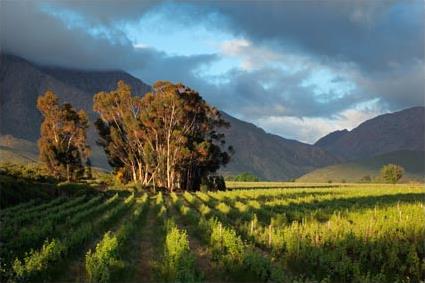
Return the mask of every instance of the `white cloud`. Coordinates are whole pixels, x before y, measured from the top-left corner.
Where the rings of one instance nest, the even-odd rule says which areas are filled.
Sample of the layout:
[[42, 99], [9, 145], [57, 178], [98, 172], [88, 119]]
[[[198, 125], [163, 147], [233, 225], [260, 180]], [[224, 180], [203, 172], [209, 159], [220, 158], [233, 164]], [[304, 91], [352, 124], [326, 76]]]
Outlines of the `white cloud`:
[[351, 109], [343, 111], [335, 117], [329, 118], [302, 118], [283, 116], [271, 116], [259, 119], [256, 123], [259, 126], [268, 129], [269, 132], [280, 135], [286, 138], [293, 139], [308, 143], [313, 143], [322, 137], [333, 131], [345, 129], [351, 130], [363, 122], [383, 113], [383, 112], [378, 106], [376, 101], [370, 104], [369, 106], [361, 109]]
[[146, 44], [142, 43], [135, 43], [137, 44], [133, 44], [134, 49], [135, 48], [142, 49], [146, 48], [150, 48], [150, 46]]

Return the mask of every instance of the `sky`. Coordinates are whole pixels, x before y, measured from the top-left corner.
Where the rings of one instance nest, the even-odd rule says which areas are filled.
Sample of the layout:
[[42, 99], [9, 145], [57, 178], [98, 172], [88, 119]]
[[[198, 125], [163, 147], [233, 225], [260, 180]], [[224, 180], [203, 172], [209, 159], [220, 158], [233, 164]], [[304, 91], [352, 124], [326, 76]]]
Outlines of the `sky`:
[[1, 0], [0, 5], [0, 46], [2, 51], [13, 53], [40, 64], [73, 68], [102, 70], [121, 69], [150, 84], [158, 80], [181, 82], [198, 91], [209, 103], [238, 118], [253, 123], [269, 132], [288, 138], [311, 143], [330, 132], [346, 128], [350, 130], [360, 123], [377, 115], [424, 104], [425, 87], [424, 42], [425, 1], [353, 1], [190, 1], [114, 1], [110, 0], [72, 1], [11, 1]]

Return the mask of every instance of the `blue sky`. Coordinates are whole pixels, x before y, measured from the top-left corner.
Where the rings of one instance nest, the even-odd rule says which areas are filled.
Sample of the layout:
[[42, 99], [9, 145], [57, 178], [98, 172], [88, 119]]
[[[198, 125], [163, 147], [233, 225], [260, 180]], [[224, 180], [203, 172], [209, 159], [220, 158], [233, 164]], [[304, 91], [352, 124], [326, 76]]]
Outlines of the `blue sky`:
[[306, 142], [313, 142], [328, 132], [344, 128], [352, 129], [361, 122], [378, 114], [424, 104], [424, 3], [420, 1], [399, 2], [395, 1], [321, 1], [220, 2], [124, 1], [119, 3], [107, 0], [81, 2], [61, 1], [4, 2], [1, 12], [1, 39], [5, 50], [43, 64], [52, 64], [75, 68], [98, 69], [122, 69], [148, 83], [163, 79], [183, 83], [197, 90], [212, 104], [234, 116], [253, 123], [272, 133]]

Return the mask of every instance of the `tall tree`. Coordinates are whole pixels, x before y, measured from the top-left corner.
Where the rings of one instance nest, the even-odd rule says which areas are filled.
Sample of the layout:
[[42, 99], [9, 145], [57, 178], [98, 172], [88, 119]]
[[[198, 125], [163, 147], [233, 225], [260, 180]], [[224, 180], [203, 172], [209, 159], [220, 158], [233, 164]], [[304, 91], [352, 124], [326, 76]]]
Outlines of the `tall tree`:
[[144, 184], [148, 182], [148, 177], [144, 154], [144, 147], [142, 131], [143, 127], [139, 120], [141, 109], [141, 97], [131, 96], [131, 88], [122, 81], [119, 81], [116, 90], [109, 92], [100, 92], [95, 95], [94, 100], [93, 109], [101, 115], [95, 124], [98, 130], [99, 135], [98, 144], [103, 147], [108, 158], [109, 164], [113, 167], [115, 171], [136, 182], [140, 182]]
[[40, 136], [38, 143], [40, 155], [40, 160], [46, 163], [47, 167], [52, 174], [61, 179], [65, 179], [69, 181], [77, 179], [82, 176], [84, 169], [83, 163], [88, 157], [90, 153], [90, 149], [86, 142], [86, 131], [88, 127], [88, 118], [86, 113], [82, 110], [77, 112], [71, 105], [67, 103], [60, 105], [57, 96], [51, 91], [46, 91], [44, 95], [40, 96], [37, 101], [37, 106], [43, 117]]
[[195, 190], [199, 189], [201, 179], [214, 172], [222, 165], [229, 161], [229, 154], [224, 148], [224, 136], [216, 132], [217, 128], [229, 125], [221, 118], [219, 111], [206, 103], [198, 93], [182, 85], [163, 81], [159, 81], [154, 84], [152, 92], [140, 97], [131, 95], [131, 89], [124, 82], [119, 82], [117, 90], [107, 93], [103, 92], [96, 94], [94, 101], [94, 110], [99, 113], [100, 117], [96, 123], [100, 137], [99, 142], [104, 148], [108, 156], [109, 162], [116, 171], [124, 171], [133, 181], [140, 182], [145, 185], [152, 183], [157, 186], [165, 187], [173, 191], [177, 187], [184, 189]]

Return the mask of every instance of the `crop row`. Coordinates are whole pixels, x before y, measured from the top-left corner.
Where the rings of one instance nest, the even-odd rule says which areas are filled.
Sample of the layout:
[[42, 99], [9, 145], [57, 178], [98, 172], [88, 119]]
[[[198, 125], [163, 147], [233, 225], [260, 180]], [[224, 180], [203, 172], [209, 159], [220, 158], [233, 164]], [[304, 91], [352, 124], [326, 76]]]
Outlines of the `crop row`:
[[130, 195], [125, 201], [120, 203], [112, 209], [107, 212], [95, 223], [91, 222], [85, 223], [81, 225], [71, 233], [60, 239], [55, 238], [55, 239], [46, 242], [41, 249], [29, 252], [22, 260], [16, 259], [15, 260], [12, 267], [15, 278], [22, 281], [27, 280], [48, 280], [50, 277], [50, 273], [58, 263], [84, 244], [95, 235], [99, 229], [103, 229], [107, 227], [126, 212], [134, 203], [135, 199], [134, 195]]
[[137, 201], [137, 206], [130, 217], [126, 218], [125, 222], [121, 226], [117, 232], [113, 233], [109, 231], [105, 233], [102, 239], [96, 246], [95, 250], [89, 250], [85, 257], [85, 267], [89, 282], [110, 282], [113, 273], [125, 267], [124, 261], [122, 260], [123, 256], [124, 248], [128, 241], [130, 236], [133, 234], [138, 227], [142, 214], [145, 210], [148, 204], [148, 197], [146, 194]]
[[212, 200], [206, 195], [201, 193], [197, 196], [205, 202], [197, 205], [206, 213], [212, 213], [239, 230], [246, 237], [263, 249], [271, 249], [274, 255], [284, 259], [283, 264], [286, 270], [290, 270], [295, 273], [302, 273], [307, 268], [314, 271], [311, 276], [316, 280], [329, 279], [333, 281], [349, 281], [354, 278], [360, 281], [370, 281], [383, 282], [400, 280], [407, 278], [418, 280], [425, 277], [425, 244], [425, 217], [422, 203], [400, 204], [389, 207], [381, 207], [365, 210], [355, 210], [348, 212], [343, 216], [339, 212], [332, 214], [328, 220], [323, 223], [313, 218], [303, 218], [303, 221], [288, 224], [275, 218], [267, 225], [262, 225], [257, 221], [255, 213], [250, 221], [241, 221], [247, 213], [223, 203]]

